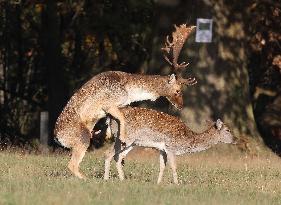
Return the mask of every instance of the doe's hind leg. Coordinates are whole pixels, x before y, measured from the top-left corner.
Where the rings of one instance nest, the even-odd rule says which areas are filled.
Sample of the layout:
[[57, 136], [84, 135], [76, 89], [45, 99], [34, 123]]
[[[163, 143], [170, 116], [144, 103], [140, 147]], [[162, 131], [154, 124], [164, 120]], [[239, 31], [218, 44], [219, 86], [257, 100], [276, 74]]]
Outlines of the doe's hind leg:
[[79, 166], [90, 144], [91, 133], [90, 132], [86, 127], [82, 126], [81, 127], [81, 128], [78, 138], [75, 139], [77, 140], [73, 145], [72, 150], [72, 154], [71, 159], [68, 165], [68, 167], [73, 174], [77, 177], [81, 179], [85, 179], [86, 178], [79, 170]]
[[108, 180], [109, 179], [110, 165], [111, 162], [115, 154], [115, 152], [114, 145], [113, 145], [106, 151], [105, 156], [105, 165], [104, 176], [104, 180]]
[[104, 180], [108, 180], [109, 179], [110, 165], [111, 162], [114, 157], [116, 162], [117, 162], [119, 158], [119, 154], [121, 150], [121, 142], [117, 137], [114, 144], [115, 145], [113, 145], [106, 151], [105, 156], [105, 165], [104, 176]]
[[116, 167], [118, 172], [119, 178], [121, 181], [124, 180], [125, 176], [124, 178], [124, 172], [122, 168], [122, 162], [123, 160], [126, 156], [134, 147], [134, 145], [129, 145], [131, 146], [126, 147], [119, 153], [118, 154], [118, 159], [116, 163]]

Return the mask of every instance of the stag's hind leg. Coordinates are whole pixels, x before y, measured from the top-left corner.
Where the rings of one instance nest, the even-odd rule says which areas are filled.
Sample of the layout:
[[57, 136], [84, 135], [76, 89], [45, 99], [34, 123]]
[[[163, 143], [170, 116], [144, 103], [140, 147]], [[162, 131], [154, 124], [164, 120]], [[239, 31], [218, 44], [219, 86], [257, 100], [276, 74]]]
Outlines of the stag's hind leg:
[[90, 142], [91, 135], [90, 131], [84, 126], [82, 124], [76, 138], [73, 140], [75, 140], [72, 147], [72, 154], [70, 162], [69, 161], [68, 167], [72, 173], [76, 176], [81, 179], [85, 179], [85, 177], [79, 170], [79, 166], [89, 146]]

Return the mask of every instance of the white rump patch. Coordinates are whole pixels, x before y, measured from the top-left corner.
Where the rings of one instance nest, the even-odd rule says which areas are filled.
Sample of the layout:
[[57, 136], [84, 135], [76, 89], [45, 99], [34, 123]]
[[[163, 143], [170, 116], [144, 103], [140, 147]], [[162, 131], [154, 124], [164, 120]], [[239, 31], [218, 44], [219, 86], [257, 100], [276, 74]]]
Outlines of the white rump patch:
[[68, 140], [63, 138], [56, 137], [56, 138], [55, 142], [57, 140], [61, 146], [65, 147], [66, 148], [70, 148], [69, 145]]

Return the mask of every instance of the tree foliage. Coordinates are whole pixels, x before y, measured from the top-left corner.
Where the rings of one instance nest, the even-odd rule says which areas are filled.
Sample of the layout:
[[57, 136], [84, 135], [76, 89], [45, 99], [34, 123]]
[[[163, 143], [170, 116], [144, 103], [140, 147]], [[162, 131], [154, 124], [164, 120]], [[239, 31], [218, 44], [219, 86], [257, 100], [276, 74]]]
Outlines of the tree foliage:
[[141, 72], [142, 64], [149, 58], [151, 41], [151, 23], [153, 15], [152, 9], [154, 4], [150, 1], [144, 1], [140, 3], [133, 1], [55, 1], [50, 0], [43, 3], [38, 1], [0, 1], [1, 25], [0, 38], [4, 39], [0, 43], [0, 75], [1, 81], [0, 85], [1, 137], [6, 136], [12, 140], [19, 138], [25, 140], [30, 137], [38, 137], [39, 117], [39, 112], [47, 109], [51, 113], [50, 120], [50, 134], [56, 118], [68, 99], [73, 93], [78, 88], [87, 80], [97, 73], [108, 70], [122, 70], [130, 72]]

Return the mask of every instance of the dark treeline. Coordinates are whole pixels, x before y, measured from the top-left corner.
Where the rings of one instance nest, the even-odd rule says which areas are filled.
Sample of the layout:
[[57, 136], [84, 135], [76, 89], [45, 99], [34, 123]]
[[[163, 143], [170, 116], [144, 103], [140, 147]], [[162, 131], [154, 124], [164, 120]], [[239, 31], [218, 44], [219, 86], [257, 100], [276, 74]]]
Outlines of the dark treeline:
[[1, 54], [0, 73], [1, 82], [0, 86], [1, 138], [7, 137], [14, 140], [38, 137], [39, 131], [39, 111], [49, 110], [50, 120], [50, 134], [52, 133], [54, 122], [69, 98], [78, 87], [93, 75], [106, 70], [122, 70], [130, 72], [140, 72], [139, 67], [149, 56], [149, 51], [151, 36], [151, 23], [153, 15], [153, 5], [151, 1], [143, 1], [139, 3], [127, 1], [60, 1], [51, 0], [44, 3], [37, 1], [1, 1], [1, 23], [1, 41], [0, 50]]
[[[157, 54], [163, 38], [172, 28], [172, 24], [184, 22], [195, 25], [197, 17], [210, 8], [215, 10], [210, 13], [219, 19], [216, 8], [223, 8], [221, 12], [227, 16], [229, 11], [235, 11], [233, 19], [228, 19], [230, 24], [237, 20], [238, 13], [242, 17], [244, 38], [243, 47], [245, 48], [249, 81], [240, 82], [250, 88], [249, 92], [258, 129], [268, 145], [275, 150], [280, 149], [281, 129], [281, 53], [280, 15], [281, 17], [280, 2], [276, 1], [250, 1], [246, 3], [219, 1], [194, 1], [166, 0], [153, 1], [149, 0], [138, 1], [130, 0], [84, 0], [60, 1], [50, 0], [46, 1], [26, 0], [1, 0], [0, 5], [0, 126], [1, 143], [19, 144], [39, 138], [39, 115], [41, 111], [49, 111], [49, 132], [51, 137], [55, 120], [70, 97], [80, 86], [94, 75], [103, 71], [112, 70], [119, 70], [135, 73], [162, 73], [164, 61], [157, 63], [162, 60]], [[219, 31], [219, 22], [217, 27]]]

